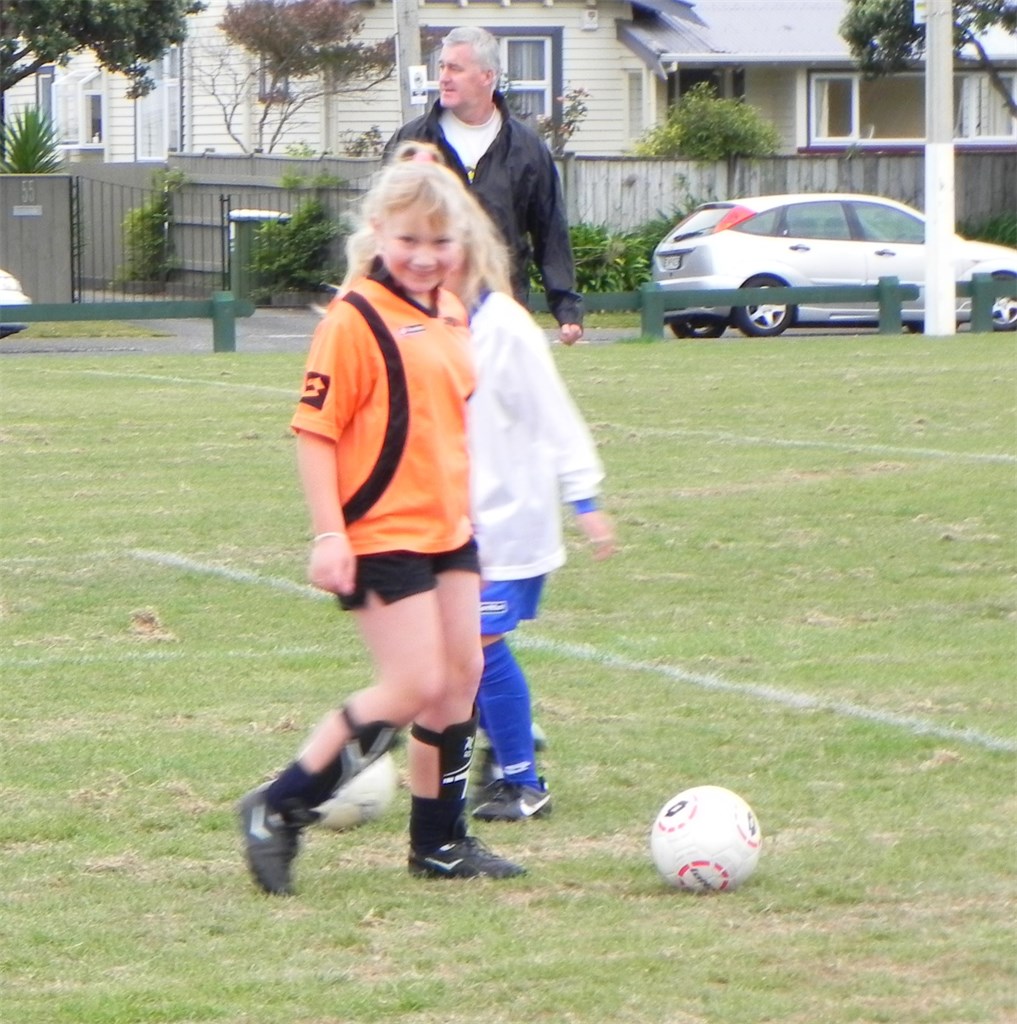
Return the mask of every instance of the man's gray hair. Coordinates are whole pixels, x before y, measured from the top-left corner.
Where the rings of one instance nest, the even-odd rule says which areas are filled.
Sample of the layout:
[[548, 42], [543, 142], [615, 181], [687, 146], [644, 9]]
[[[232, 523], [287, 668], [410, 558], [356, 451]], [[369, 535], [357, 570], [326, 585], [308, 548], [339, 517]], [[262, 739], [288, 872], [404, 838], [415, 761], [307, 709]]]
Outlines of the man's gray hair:
[[482, 27], [462, 26], [451, 30], [442, 40], [442, 46], [465, 45], [470, 46], [477, 62], [482, 69], [494, 72], [496, 86], [501, 76], [500, 51], [498, 39]]

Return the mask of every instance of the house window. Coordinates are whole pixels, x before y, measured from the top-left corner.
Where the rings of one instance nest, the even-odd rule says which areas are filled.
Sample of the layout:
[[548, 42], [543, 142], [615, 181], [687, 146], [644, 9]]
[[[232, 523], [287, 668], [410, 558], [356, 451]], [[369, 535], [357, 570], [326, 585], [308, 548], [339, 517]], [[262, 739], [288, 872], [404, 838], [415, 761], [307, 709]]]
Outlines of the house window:
[[51, 122], [54, 122], [54, 100], [53, 91], [55, 71], [55, 65], [49, 65], [42, 67], [35, 75], [36, 91], [36, 106], [42, 116]]
[[[959, 140], [986, 139], [1014, 141], [1017, 137], [1017, 123], [1011, 116], [1000, 94], [992, 85], [987, 75], [974, 73], [954, 76], [954, 105], [955, 109], [954, 134]], [[1017, 75], [1002, 73], [1001, 77], [1011, 96], [1017, 96]]]
[[[921, 142], [925, 137], [925, 77], [920, 74], [898, 74], [891, 77], [868, 80], [857, 74], [813, 74], [810, 83], [810, 144], [880, 144]], [[988, 141], [1011, 142], [1017, 139], [1017, 124], [1009, 116], [1004, 102], [983, 73], [958, 73], [954, 79], [954, 134], [957, 142]], [[1003, 75], [1010, 91], [1014, 93], [1015, 75]]]
[[552, 94], [550, 78], [550, 40], [546, 38], [509, 38], [501, 38], [501, 58], [513, 111], [519, 116], [533, 119], [550, 114]]
[[258, 101], [265, 104], [278, 103], [283, 103], [291, 98], [289, 79], [288, 75], [278, 73], [273, 71], [267, 63], [263, 62], [259, 68], [258, 83]]
[[169, 152], [177, 152], [180, 148], [180, 82], [179, 78], [180, 58], [179, 47], [172, 47], [164, 57], [150, 65], [149, 74], [156, 86], [146, 95], [135, 100], [136, 153], [139, 160], [164, 159]]
[[62, 145], [85, 147], [102, 145], [104, 141], [104, 119], [105, 105], [102, 73], [96, 69], [82, 69], [53, 77], [53, 106], [54, 118]]

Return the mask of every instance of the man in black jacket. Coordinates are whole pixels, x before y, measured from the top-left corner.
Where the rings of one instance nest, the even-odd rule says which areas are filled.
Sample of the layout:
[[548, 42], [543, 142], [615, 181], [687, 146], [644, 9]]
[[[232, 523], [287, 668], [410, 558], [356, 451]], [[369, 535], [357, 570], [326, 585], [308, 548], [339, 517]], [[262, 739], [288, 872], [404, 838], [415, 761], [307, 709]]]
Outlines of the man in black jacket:
[[528, 296], [528, 269], [531, 258], [540, 270], [550, 310], [560, 325], [560, 341], [571, 345], [582, 337], [582, 299], [575, 290], [574, 263], [560, 182], [550, 151], [532, 129], [511, 114], [503, 96], [495, 89], [501, 73], [497, 39], [483, 28], [463, 27], [452, 30], [443, 40], [439, 66], [439, 98], [428, 113], [403, 125], [390, 140], [385, 154], [405, 139], [435, 143], [450, 167], [458, 173], [500, 229], [510, 250], [516, 299], [525, 304]]

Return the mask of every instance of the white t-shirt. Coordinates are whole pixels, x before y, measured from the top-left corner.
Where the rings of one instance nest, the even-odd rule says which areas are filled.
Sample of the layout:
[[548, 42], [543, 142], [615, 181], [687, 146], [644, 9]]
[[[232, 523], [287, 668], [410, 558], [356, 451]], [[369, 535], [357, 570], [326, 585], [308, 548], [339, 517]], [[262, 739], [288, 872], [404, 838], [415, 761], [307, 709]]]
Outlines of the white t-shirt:
[[497, 136], [502, 126], [501, 112], [495, 108], [490, 118], [482, 125], [470, 125], [461, 120], [450, 111], [443, 111], [440, 118], [440, 125], [448, 143], [455, 150], [468, 173], [469, 180], [472, 182], [477, 164]]

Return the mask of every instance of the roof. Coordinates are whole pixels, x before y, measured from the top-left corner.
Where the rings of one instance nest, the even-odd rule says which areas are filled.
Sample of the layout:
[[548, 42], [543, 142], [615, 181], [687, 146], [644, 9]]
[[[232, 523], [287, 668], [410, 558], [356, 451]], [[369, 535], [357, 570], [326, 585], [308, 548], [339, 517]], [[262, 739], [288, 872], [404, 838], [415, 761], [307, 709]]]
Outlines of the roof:
[[667, 64], [695, 65], [765, 63], [843, 62], [850, 60], [849, 49], [837, 30], [846, 8], [843, 0], [770, 0], [633, 0], [634, 22], [619, 26], [619, 37], [657, 73]]
[[[700, 66], [763, 64], [855, 65], [847, 44], [838, 31], [847, 10], [847, 0], [632, 0], [633, 22], [618, 24], [618, 38], [643, 60], [657, 76], [664, 78], [671, 65]], [[986, 34], [990, 53], [1007, 54], [1012, 60], [1017, 51], [1014, 38], [997, 30]]]

